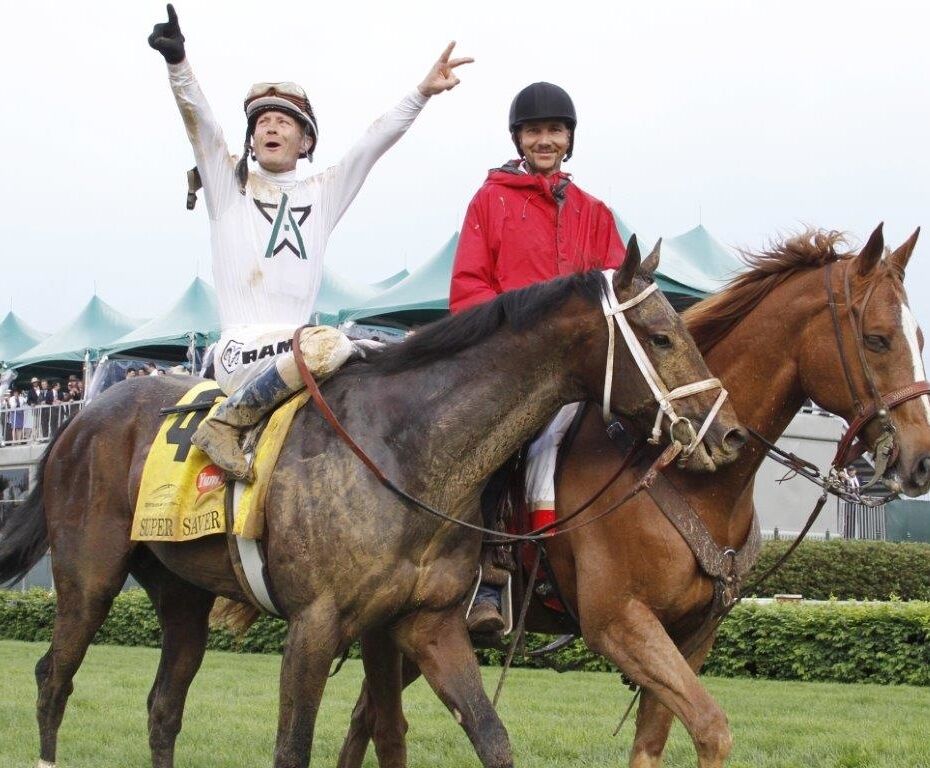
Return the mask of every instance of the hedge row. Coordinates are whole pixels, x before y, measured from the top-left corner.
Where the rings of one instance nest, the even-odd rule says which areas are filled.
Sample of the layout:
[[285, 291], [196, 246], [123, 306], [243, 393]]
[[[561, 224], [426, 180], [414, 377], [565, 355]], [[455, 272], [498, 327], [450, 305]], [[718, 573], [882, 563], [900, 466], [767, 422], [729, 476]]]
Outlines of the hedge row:
[[[930, 600], [930, 544], [848, 540], [804, 541], [778, 572], [768, 579], [758, 592], [761, 597], [780, 593], [801, 594], [807, 599], [826, 600], [833, 598], [844, 600]], [[756, 575], [762, 573], [780, 557], [791, 543], [787, 541], [769, 541], [764, 544], [758, 563], [745, 581], [750, 585]]]
[[[724, 623], [704, 672], [720, 676], [744, 676], [791, 680], [887, 683], [930, 685], [930, 603], [893, 601], [888, 603], [854, 604], [796, 604], [762, 605], [746, 603], [737, 607]], [[0, 591], [0, 638], [29, 641], [49, 641], [55, 609], [55, 595], [40, 589], [24, 593]], [[96, 638], [97, 643], [159, 647], [160, 632], [153, 608], [142, 590], [131, 590], [120, 595]], [[262, 617], [241, 640], [220, 629], [210, 633], [209, 648], [247, 652], [280, 653], [287, 628], [283, 621]], [[546, 660], [518, 660], [517, 666], [553, 666], [591, 671], [612, 671], [610, 664], [577, 641]], [[483, 664], [500, 664], [504, 655], [498, 651], [479, 651]], [[531, 648], [539, 647], [553, 638], [530, 635], [527, 645]]]

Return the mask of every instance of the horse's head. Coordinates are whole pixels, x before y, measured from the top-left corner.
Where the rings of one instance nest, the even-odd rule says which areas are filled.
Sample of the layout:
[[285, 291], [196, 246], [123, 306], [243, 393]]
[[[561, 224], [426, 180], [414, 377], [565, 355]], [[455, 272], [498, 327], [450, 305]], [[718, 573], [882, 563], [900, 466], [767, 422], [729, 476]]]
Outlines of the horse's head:
[[711, 373], [678, 314], [657, 287], [653, 277], [659, 262], [660, 242], [643, 263], [635, 236], [631, 240], [623, 267], [612, 275], [613, 300], [606, 292], [603, 307], [614, 352], [608, 359], [605, 394], [610, 409], [629, 418], [657, 439], [676, 439], [684, 445], [685, 468], [697, 471], [710, 471], [735, 459], [747, 438], [719, 382]]
[[930, 402], [921, 355], [922, 336], [910, 309], [903, 282], [906, 267], [916, 245], [919, 229], [898, 249], [886, 253], [880, 224], [859, 253], [826, 265], [824, 277], [825, 289], [818, 300], [822, 306], [802, 339], [800, 365], [803, 389], [818, 405], [845, 418], [851, 425], [848, 437], [841, 442], [836, 463], [843, 464], [855, 457], [852, 441], [858, 435], [875, 457], [877, 475], [884, 474], [889, 487], [915, 497], [930, 490]]

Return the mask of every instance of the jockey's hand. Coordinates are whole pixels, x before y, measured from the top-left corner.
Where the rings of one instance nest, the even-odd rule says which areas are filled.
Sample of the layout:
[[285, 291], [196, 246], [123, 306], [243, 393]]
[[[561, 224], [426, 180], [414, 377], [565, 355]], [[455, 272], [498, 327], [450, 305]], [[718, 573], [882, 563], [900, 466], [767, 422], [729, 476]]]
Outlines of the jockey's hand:
[[452, 70], [463, 64], [472, 63], [475, 59], [468, 57], [449, 59], [456, 43], [452, 41], [447, 47], [418, 87], [419, 92], [425, 96], [431, 96], [451, 89], [460, 82]]
[[168, 64], [177, 64], [184, 60], [185, 56], [184, 43], [185, 39], [180, 30], [176, 13], [172, 4], [167, 4], [168, 22], [155, 24], [152, 32], [148, 39], [148, 44], [154, 49], [160, 52]]

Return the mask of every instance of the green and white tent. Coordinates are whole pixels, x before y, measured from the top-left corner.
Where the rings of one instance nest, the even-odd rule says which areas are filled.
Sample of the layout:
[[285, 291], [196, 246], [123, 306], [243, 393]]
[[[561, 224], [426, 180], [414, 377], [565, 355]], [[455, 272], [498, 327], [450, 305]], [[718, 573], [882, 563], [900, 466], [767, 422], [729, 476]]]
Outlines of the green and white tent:
[[205, 346], [219, 339], [220, 325], [215, 289], [199, 277], [194, 279], [179, 299], [165, 312], [106, 345], [101, 352], [111, 355], [125, 353], [133, 350], [146, 356], [157, 356], [157, 348], [172, 347], [186, 348], [190, 346]]
[[95, 295], [74, 320], [66, 324], [63, 328], [27, 350], [9, 362], [9, 367], [16, 368], [43, 363], [84, 362], [86, 354], [94, 361], [107, 345], [137, 327], [142, 321], [124, 315]]
[[436, 253], [402, 280], [364, 303], [343, 310], [339, 315], [339, 322], [386, 323], [407, 326], [435, 320], [448, 312], [448, 296], [454, 258], [458, 237], [457, 231]]
[[310, 320], [317, 324], [336, 325], [341, 311], [347, 308], [359, 306], [371, 299], [381, 291], [376, 285], [372, 286], [355, 282], [335, 273], [328, 268], [324, 267], [320, 289], [317, 297], [314, 314]]
[[9, 367], [9, 362], [36, 345], [50, 335], [36, 330], [27, 325], [11, 310], [0, 324], [0, 370]]

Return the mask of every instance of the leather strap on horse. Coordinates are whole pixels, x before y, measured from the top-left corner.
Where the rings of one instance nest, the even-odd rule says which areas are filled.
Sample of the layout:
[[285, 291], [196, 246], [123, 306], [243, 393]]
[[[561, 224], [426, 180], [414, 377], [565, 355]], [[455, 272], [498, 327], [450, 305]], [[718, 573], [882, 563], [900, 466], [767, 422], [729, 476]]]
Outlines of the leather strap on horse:
[[653, 483], [659, 472], [673, 462], [682, 450], [682, 444], [676, 441], [669, 444], [655, 460], [634, 488], [619, 501], [598, 515], [568, 528], [562, 526], [587, 508], [622, 472], [630, 459], [629, 455], [608, 483], [582, 506], [563, 518], [533, 531], [529, 534], [514, 534], [492, 530], [451, 516], [421, 501], [393, 483], [345, 430], [326, 402], [313, 375], [300, 352], [300, 335], [303, 329], [311, 326], [302, 326], [295, 331], [292, 343], [296, 363], [313, 401], [321, 414], [338, 435], [386, 488], [426, 512], [446, 522], [490, 536], [486, 541], [495, 544], [504, 544], [512, 542], [534, 542], [564, 534], [594, 523], [617, 509], [639, 492]]
[[[859, 416], [851, 423], [838, 445], [837, 451], [832, 463], [834, 467], [843, 467], [854, 457], [853, 446], [855, 440], [866, 424], [876, 416], [878, 409], [874, 403], [861, 411]], [[881, 401], [885, 409], [889, 410], [910, 400], [926, 395], [930, 395], [930, 382], [924, 381], [915, 382], [882, 397]]]

